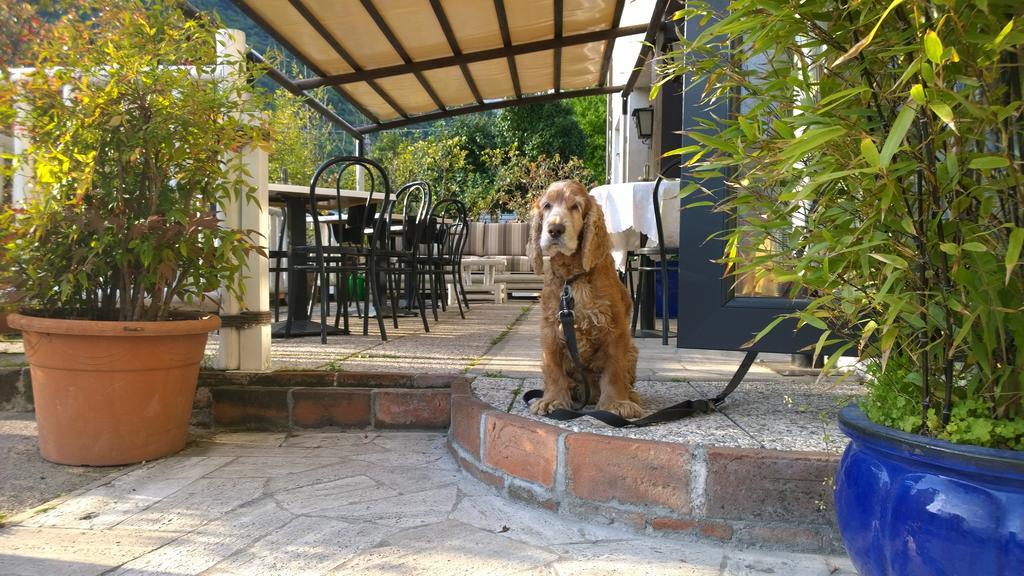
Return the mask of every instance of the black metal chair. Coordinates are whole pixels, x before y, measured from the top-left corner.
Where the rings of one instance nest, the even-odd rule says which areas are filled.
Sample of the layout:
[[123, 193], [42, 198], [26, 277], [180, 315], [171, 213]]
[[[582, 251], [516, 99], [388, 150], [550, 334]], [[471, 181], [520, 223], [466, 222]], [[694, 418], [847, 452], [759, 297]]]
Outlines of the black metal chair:
[[[625, 277], [629, 280], [630, 291], [634, 301], [631, 328], [635, 337], [639, 311], [639, 307], [636, 303], [636, 293], [643, 294], [649, 286], [648, 282], [654, 282], [654, 274], [658, 273], [660, 277], [661, 291], [662, 324], [661, 329], [662, 344], [667, 346], [669, 334], [669, 313], [668, 298], [669, 290], [668, 275], [671, 262], [678, 261], [678, 254], [666, 249], [661, 217], [661, 196], [660, 191], [667, 172], [680, 165], [676, 160], [657, 177], [652, 190], [652, 198], [657, 234], [657, 246], [647, 247], [648, 238], [644, 235], [641, 239], [641, 248], [627, 253]], [[639, 272], [639, 286], [633, 287], [633, 271]]]
[[[345, 333], [349, 331], [349, 317], [348, 310], [351, 300], [348, 288], [348, 278], [362, 276], [365, 280], [365, 293], [363, 299], [363, 334], [368, 335], [371, 297], [382, 341], [387, 341], [387, 336], [381, 308], [385, 300], [380, 281], [386, 262], [388, 232], [383, 215], [392, 199], [390, 182], [384, 169], [378, 163], [363, 157], [342, 155], [331, 158], [319, 166], [311, 181], [309, 202], [315, 241], [312, 246], [291, 248], [293, 253], [304, 252], [313, 258], [303, 268], [315, 271], [320, 290], [321, 343], [326, 343], [330, 288], [329, 275], [334, 275], [337, 292], [337, 303], [334, 323], [336, 328], [343, 317]], [[364, 203], [351, 206], [341, 193], [345, 175], [351, 173], [354, 177], [357, 167], [365, 170], [367, 198]], [[317, 192], [320, 182], [335, 175], [335, 197], [327, 202], [335, 216], [327, 221], [322, 217], [323, 199]], [[324, 228], [328, 229], [334, 242], [324, 236]]]
[[427, 237], [428, 252], [427, 261], [432, 270], [432, 284], [442, 287], [442, 309], [446, 309], [448, 297], [445, 275], [450, 276], [454, 299], [458, 305], [461, 318], [465, 318], [464, 310], [469, 310], [469, 303], [463, 282], [461, 263], [469, 228], [468, 212], [464, 203], [454, 198], [448, 198], [437, 203], [432, 210]]
[[[402, 186], [388, 205], [384, 215], [384, 229], [388, 231], [388, 250], [381, 254], [381, 266], [387, 277], [386, 284], [391, 303], [391, 314], [394, 327], [398, 328], [400, 293], [404, 291], [406, 301], [405, 309], [411, 312], [414, 302], [418, 309], [425, 331], [429, 332], [429, 325], [426, 318], [426, 306], [423, 290], [429, 272], [421, 260], [418, 249], [423, 244], [431, 207], [431, 193], [429, 185], [423, 181], [413, 181]], [[436, 293], [433, 297], [435, 320], [436, 316]], [[401, 219], [396, 218], [400, 211]]]

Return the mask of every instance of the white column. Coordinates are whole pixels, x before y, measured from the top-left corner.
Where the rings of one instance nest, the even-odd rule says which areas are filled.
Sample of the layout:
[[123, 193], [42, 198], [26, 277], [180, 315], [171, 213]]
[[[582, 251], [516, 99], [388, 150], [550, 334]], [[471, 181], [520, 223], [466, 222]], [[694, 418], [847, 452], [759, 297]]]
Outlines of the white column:
[[[248, 203], [243, 193], [225, 206], [223, 225], [231, 228], [252, 230], [260, 234], [257, 241], [266, 248], [269, 236], [268, 191], [268, 157], [266, 152], [255, 146], [248, 146], [229, 161], [243, 162], [249, 175], [246, 184], [255, 188], [257, 203]], [[220, 345], [216, 365], [217, 369], [259, 371], [270, 369], [270, 325], [262, 325], [244, 329], [222, 328], [220, 334]], [[242, 311], [269, 312], [269, 271], [267, 258], [252, 253], [248, 259], [243, 285], [245, 301], [239, 301], [222, 289], [221, 304], [224, 315], [236, 315]], [[244, 32], [237, 30], [220, 30], [217, 35], [217, 78], [238, 74], [237, 66], [243, 62], [246, 49]]]

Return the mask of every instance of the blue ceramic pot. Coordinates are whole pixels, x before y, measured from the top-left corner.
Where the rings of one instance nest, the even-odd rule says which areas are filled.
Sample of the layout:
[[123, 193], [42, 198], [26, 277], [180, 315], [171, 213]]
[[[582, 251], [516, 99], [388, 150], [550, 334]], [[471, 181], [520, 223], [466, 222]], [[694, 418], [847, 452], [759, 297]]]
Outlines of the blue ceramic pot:
[[848, 406], [839, 412], [839, 427], [852, 439], [842, 457], [836, 477], [835, 507], [842, 539], [860, 576], [1018, 576], [1024, 573], [1024, 453], [954, 444], [898, 431], [872, 423], [857, 406]]

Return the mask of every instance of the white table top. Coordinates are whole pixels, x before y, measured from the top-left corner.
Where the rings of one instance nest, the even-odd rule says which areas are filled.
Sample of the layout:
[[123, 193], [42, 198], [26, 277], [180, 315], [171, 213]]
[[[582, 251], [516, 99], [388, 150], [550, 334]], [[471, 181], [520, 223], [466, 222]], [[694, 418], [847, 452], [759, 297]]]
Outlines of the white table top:
[[[645, 181], [603, 185], [595, 188], [589, 192], [601, 206], [604, 212], [606, 227], [611, 235], [626, 233], [633, 230], [648, 236], [648, 246], [657, 246], [657, 230], [652, 199], [654, 181]], [[662, 229], [667, 247], [678, 247], [679, 225], [679, 203], [678, 198], [679, 180], [663, 180], [660, 187]], [[633, 248], [639, 247], [639, 238], [637, 237]]]

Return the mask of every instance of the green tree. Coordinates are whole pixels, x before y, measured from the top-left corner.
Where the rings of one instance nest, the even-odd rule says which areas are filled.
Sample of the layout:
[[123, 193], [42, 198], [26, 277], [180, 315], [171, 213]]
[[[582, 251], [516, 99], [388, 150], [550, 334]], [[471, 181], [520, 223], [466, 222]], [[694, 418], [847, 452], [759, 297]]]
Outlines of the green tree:
[[485, 155], [485, 161], [496, 173], [489, 193], [472, 199], [471, 210], [475, 215], [484, 214], [496, 215], [501, 212], [508, 211], [514, 212], [519, 220], [528, 221], [532, 201], [552, 182], [565, 179], [580, 180], [587, 188], [592, 185], [590, 171], [580, 158], [575, 157], [564, 160], [557, 154], [550, 156], [542, 155], [535, 158], [523, 154], [515, 144], [508, 148], [489, 150]]
[[282, 89], [274, 92], [271, 97], [272, 109], [270, 113], [271, 143], [272, 147], [269, 154], [269, 177], [271, 181], [278, 181], [288, 184], [309, 184], [315, 170], [328, 156], [331, 149], [328, 144], [331, 140], [332, 134], [327, 122], [316, 112], [307, 106], [297, 97]]
[[563, 101], [558, 101], [507, 108], [502, 110], [495, 121], [496, 142], [500, 148], [508, 148], [514, 144], [527, 157], [536, 158], [541, 156], [569, 158], [573, 157], [584, 158], [586, 153], [586, 137], [577, 120], [572, 107]]
[[435, 201], [447, 197], [461, 197], [459, 183], [464, 179], [466, 151], [462, 137], [447, 137], [440, 135], [418, 140], [410, 140], [398, 133], [385, 133], [378, 139], [369, 156], [378, 161], [386, 168], [393, 187], [397, 189], [402, 184], [415, 180], [423, 180], [431, 185]]
[[607, 103], [606, 97], [602, 95], [586, 96], [565, 101], [573, 110], [576, 119], [585, 136], [585, 152], [583, 158], [586, 165], [590, 170], [594, 181], [600, 183], [604, 182], [606, 177]]

